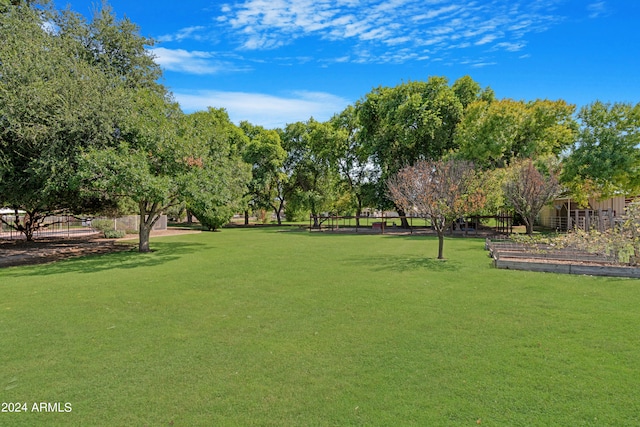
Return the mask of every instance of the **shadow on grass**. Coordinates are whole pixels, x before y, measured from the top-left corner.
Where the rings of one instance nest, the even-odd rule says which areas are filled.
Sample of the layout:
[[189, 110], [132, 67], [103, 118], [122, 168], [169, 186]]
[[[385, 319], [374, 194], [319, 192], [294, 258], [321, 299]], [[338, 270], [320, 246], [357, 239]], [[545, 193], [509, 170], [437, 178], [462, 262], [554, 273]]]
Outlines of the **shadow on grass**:
[[435, 272], [454, 272], [460, 270], [461, 266], [460, 261], [453, 259], [448, 259], [440, 260], [436, 258], [417, 256], [398, 256], [392, 255], [390, 256], [384, 256], [370, 257], [346, 261], [349, 263], [367, 267], [375, 271], [389, 271], [400, 272], [420, 270]]
[[47, 264], [17, 267], [9, 267], [3, 270], [0, 274], [3, 277], [44, 276], [68, 273], [90, 273], [103, 272], [115, 269], [130, 269], [142, 267], [151, 267], [163, 264], [170, 261], [178, 259], [211, 246], [200, 243], [167, 242], [153, 242], [151, 253], [139, 253], [136, 246], [132, 245], [130, 250], [102, 254], [86, 255], [62, 260]]

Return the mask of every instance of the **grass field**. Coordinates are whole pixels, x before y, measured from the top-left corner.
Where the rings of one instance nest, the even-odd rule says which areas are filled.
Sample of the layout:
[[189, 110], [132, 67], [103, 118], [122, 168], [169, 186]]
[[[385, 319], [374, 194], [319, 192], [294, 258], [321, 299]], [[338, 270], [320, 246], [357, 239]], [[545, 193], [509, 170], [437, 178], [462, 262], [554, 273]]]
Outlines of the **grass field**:
[[[27, 403], [27, 413], [0, 413], [1, 426], [77, 425], [82, 426], [412, 426], [627, 426], [640, 424], [640, 282], [636, 280], [569, 276], [493, 269], [480, 239], [446, 239], [444, 261], [436, 261], [437, 239], [429, 237], [366, 235], [335, 235], [268, 228], [166, 237], [152, 240], [153, 254], [129, 252], [69, 260], [49, 265], [0, 270], [0, 402]], [[34, 412], [33, 404], [49, 403], [72, 412]]]

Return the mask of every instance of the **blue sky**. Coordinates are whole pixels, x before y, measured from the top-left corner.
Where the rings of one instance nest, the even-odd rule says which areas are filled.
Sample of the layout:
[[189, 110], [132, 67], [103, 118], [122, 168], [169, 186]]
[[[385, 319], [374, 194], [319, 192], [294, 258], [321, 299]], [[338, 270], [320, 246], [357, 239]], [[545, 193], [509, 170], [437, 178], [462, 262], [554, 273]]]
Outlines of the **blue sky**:
[[[158, 40], [152, 51], [164, 71], [164, 82], [186, 113], [211, 107], [225, 107], [234, 123], [243, 120], [272, 128], [313, 117], [322, 122], [360, 99], [377, 86], [394, 86], [406, 81], [425, 80], [430, 76], [447, 76], [452, 84], [460, 76], [469, 75], [484, 87], [489, 85], [499, 98], [531, 100], [539, 98], [563, 99], [579, 107], [596, 101], [640, 103], [640, 0], [484, 0], [468, 1], [446, 0], [234, 0], [152, 1], [110, 0], [110, 4], [119, 18], [126, 16], [139, 26], [142, 35]], [[90, 16], [99, 0], [55, 0], [59, 8], [69, 4], [73, 10]]]

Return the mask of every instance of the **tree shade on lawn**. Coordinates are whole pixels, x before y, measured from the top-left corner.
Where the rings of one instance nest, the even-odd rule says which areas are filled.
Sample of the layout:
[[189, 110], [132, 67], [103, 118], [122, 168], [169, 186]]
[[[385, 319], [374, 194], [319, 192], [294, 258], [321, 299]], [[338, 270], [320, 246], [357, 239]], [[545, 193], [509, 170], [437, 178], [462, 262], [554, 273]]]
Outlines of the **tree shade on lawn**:
[[0, 387], [5, 402], [71, 402], [70, 413], [0, 413], [0, 423], [13, 426], [56, 425], [435, 425], [631, 425], [638, 424], [640, 367], [638, 333], [640, 296], [636, 280], [568, 276], [492, 269], [481, 239], [448, 240], [448, 261], [435, 260], [437, 238], [286, 232], [282, 229], [229, 230], [225, 232], [157, 238], [152, 253], [130, 252], [70, 260], [51, 265], [0, 269], [0, 342]]

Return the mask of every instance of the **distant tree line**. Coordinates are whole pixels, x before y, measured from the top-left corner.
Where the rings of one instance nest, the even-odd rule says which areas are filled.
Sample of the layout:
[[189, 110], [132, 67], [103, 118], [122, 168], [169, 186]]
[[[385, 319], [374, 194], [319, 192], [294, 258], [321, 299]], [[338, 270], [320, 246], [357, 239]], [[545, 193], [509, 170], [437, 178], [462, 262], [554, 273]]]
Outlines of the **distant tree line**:
[[[505, 207], [519, 212], [530, 231], [540, 208], [563, 189], [579, 200], [621, 194], [637, 194], [640, 186], [640, 105], [595, 102], [580, 109], [561, 100], [520, 101], [496, 98], [494, 92], [465, 75], [451, 84], [445, 77], [430, 77], [425, 81], [409, 81], [393, 87], [377, 87], [324, 123], [312, 119], [288, 124], [282, 129], [268, 129], [246, 122], [234, 125], [222, 107], [185, 115], [159, 80], [163, 74], [147, 49], [154, 41], [141, 36], [135, 23], [118, 19], [106, 4], [89, 21], [71, 10], [57, 10], [46, 1], [0, 1], [0, 129], [0, 205], [27, 213], [4, 221], [30, 238], [46, 217], [64, 212], [113, 215], [134, 210], [140, 217], [140, 251], [149, 251], [149, 232], [162, 213], [187, 209], [209, 229], [219, 229], [235, 212], [273, 212], [278, 222], [312, 216], [316, 225], [322, 212], [360, 215], [365, 208], [397, 210], [406, 226], [406, 213], [419, 214], [444, 227], [461, 214], [494, 214]], [[423, 200], [428, 187], [430, 200]]]

